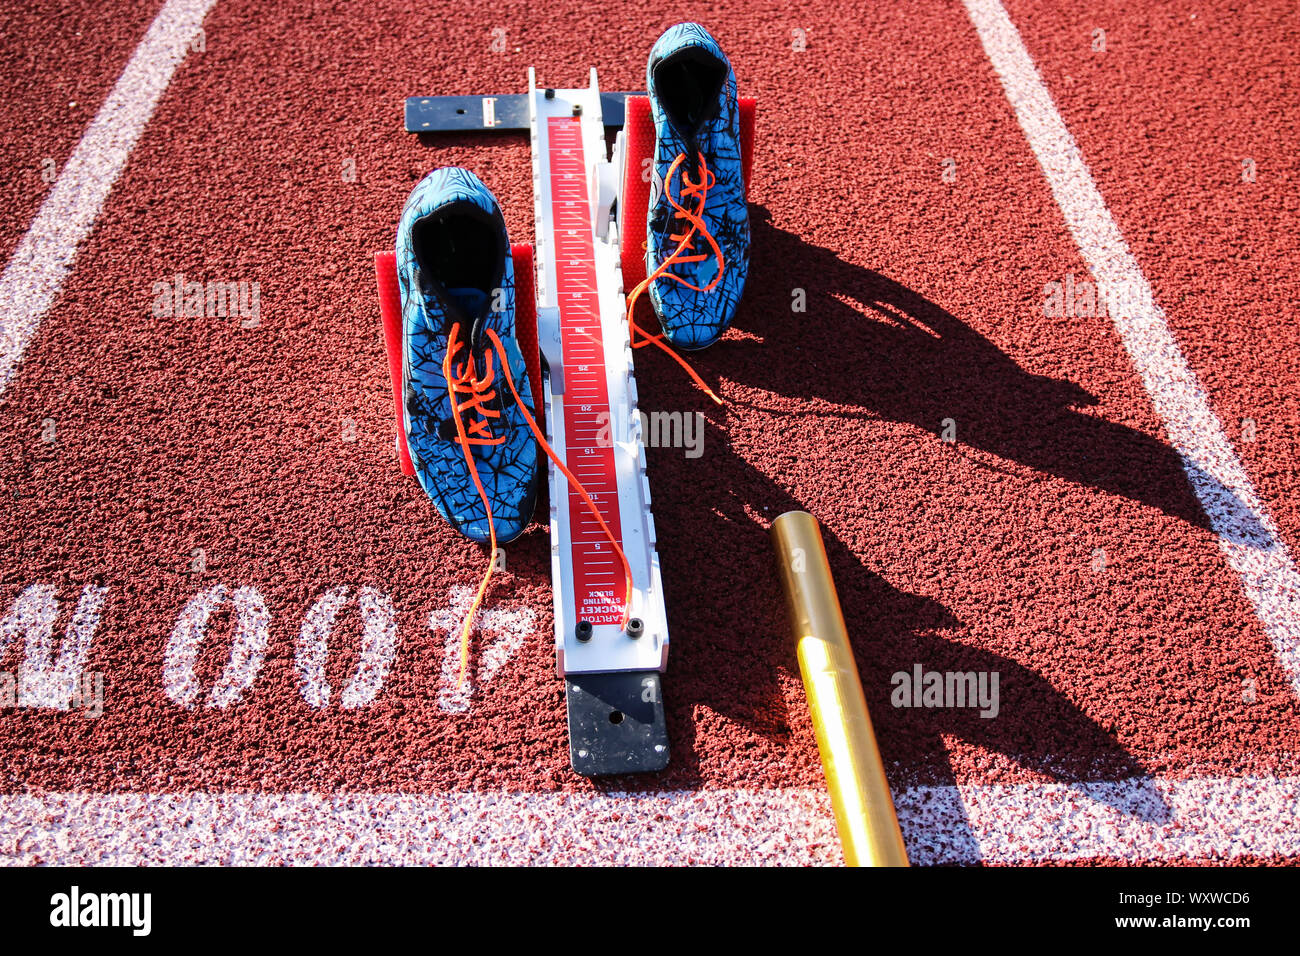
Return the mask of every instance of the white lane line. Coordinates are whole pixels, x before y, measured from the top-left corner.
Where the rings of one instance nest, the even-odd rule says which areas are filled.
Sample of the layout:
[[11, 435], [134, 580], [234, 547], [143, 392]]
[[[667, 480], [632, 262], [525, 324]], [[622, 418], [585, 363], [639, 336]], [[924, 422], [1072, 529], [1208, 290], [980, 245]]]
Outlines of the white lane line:
[[0, 277], [0, 398], [5, 393], [25, 350], [74, 265], [79, 245], [90, 233], [108, 195], [176, 69], [197, 36], [205, 16], [216, 0], [168, 0], [149, 28], [105, 102], [85, 132]]
[[86, 794], [0, 795], [0, 865], [77, 859], [87, 864], [521, 864], [647, 864], [834, 863], [841, 857], [826, 798], [806, 789], [641, 794], [460, 792], [424, 794], [358, 793], [334, 794], [294, 793]]
[[[1300, 829], [1295, 822], [1300, 799], [1300, 777], [1228, 777], [1208, 776], [1174, 780], [1147, 778], [1069, 784], [971, 785], [911, 788], [898, 795], [895, 806], [913, 863], [970, 863], [977, 857], [985, 863], [1016, 863], [1097, 859], [1140, 861], [1180, 859], [1229, 861], [1246, 855], [1290, 858], [1300, 855]], [[958, 813], [963, 806], [969, 827]]]
[[[826, 793], [811, 789], [724, 789], [633, 794], [480, 792], [399, 793], [60, 793], [0, 795], [0, 863], [78, 865], [309, 864], [839, 864], [842, 859]], [[1300, 829], [1294, 825], [1300, 777], [1202, 777], [1179, 780], [1138, 779], [1090, 783], [917, 787], [896, 792], [895, 801], [912, 863], [925, 864], [1110, 858], [1123, 860], [1194, 859], [1229, 861], [1242, 856], [1293, 857], [1300, 855]], [[970, 818], [969, 836], [958, 834], [963, 807]]]
[[1071, 231], [1111, 312], [1117, 331], [1151, 399], [1228, 560], [1238, 575], [1296, 695], [1300, 696], [1300, 577], [1275, 525], [1267, 513], [1197, 379], [1184, 358], [1147, 281], [1101, 197], [1077, 145], [1060, 116], [1018, 32], [999, 0], [962, 0]]

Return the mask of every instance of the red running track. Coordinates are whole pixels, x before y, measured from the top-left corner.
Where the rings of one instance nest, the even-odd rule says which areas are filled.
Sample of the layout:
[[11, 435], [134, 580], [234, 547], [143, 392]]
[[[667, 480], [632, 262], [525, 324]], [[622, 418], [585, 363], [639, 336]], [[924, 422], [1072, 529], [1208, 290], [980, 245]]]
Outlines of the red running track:
[[[606, 89], [640, 88], [648, 48], [663, 27], [698, 14], [674, 4], [651, 23], [603, 22], [599, 51], [573, 31], [596, 7], [457, 4], [419, 28], [399, 6], [280, 12], [240, 0], [218, 0], [204, 22], [206, 48], [181, 64], [0, 404], [0, 486], [12, 501], [0, 517], [0, 610], [41, 582], [60, 598], [59, 635], [86, 585], [107, 589], [85, 669], [105, 676], [102, 716], [13, 705], [0, 711], [0, 850], [20, 859], [150, 859], [149, 843], [49, 843], [29, 822], [69, 794], [116, 794], [142, 834], [165, 826], [176, 806], [232, 791], [309, 816], [297, 795], [421, 794], [480, 814], [470, 831], [437, 816], [446, 859], [473, 858], [474, 839], [499, 843], [500, 859], [835, 860], [817, 759], [766, 537], [772, 517], [797, 506], [819, 517], [913, 858], [925, 862], [1154, 861], [1277, 862], [1300, 854], [1276, 818], [1300, 771], [1297, 699], [1108, 317], [1044, 315], [1044, 284], [1088, 272], [964, 7], [890, 3], [854, 23], [818, 3], [795, 15], [775, 3], [722, 4], [707, 17], [758, 109], [752, 278], [733, 331], [692, 363], [727, 402], [715, 409], [665, 355], [637, 354], [643, 408], [704, 414], [703, 454], [648, 450], [673, 642], [666, 692], [674, 761], [664, 774], [592, 785], [568, 770], [561, 682], [554, 676], [547, 539], [540, 525], [510, 546], [475, 647], [473, 695], [457, 698], [444, 665], [459, 594], [479, 581], [485, 553], [449, 530], [394, 458], [389, 387], [371, 270], [415, 181], [438, 164], [470, 165], [498, 195], [515, 242], [532, 234], [527, 141], [485, 134], [429, 139], [400, 132], [405, 95], [522, 90], [529, 64], [548, 85], [580, 84], [594, 64]], [[1169, 4], [1142, 15], [1096, 4], [1074, 15], [1013, 0], [1006, 7], [1286, 544], [1296, 546], [1294, 275], [1295, 132], [1295, 16], [1270, 3], [1192, 26]], [[535, 794], [554, 794], [578, 818], [609, 788], [639, 792], [664, 822], [637, 854], [556, 824], [548, 848], [518, 836]], [[892, 674], [923, 669], [999, 674], [999, 712], [892, 707]], [[178, 621], [193, 598], [240, 590], [248, 622], [265, 621], [262, 663], [222, 678], [240, 624], [227, 601], [212, 614], [188, 684], [175, 665]], [[261, 320], [154, 316], [155, 283], [188, 279], [259, 283]], [[43, 78], [0, 112], [26, 167], [74, 147], [84, 121], [44, 128], [31, 117], [65, 91]], [[115, 18], [112, 44], [93, 57], [61, 30], [62, 63], [102, 100], [149, 21], [148, 9]], [[320, 680], [304, 681], [303, 617], [346, 587]], [[356, 594], [378, 621], [392, 601], [393, 655], [372, 696], [347, 687], [368, 646], [384, 659], [385, 628], [365, 634]], [[9, 172], [8, 252], [43, 201], [39, 177]], [[754, 795], [749, 817], [674, 856], [673, 840], [714, 826], [737, 792]], [[6, 33], [8, 64], [47, 58], [42, 22]], [[172, 856], [184, 860], [230, 858], [210, 838]], [[326, 850], [277, 846], [271, 859], [329, 858]], [[0, 670], [17, 670], [24, 641], [0, 645]], [[1198, 812], [1222, 832], [1216, 842], [1191, 835]], [[1256, 158], [1256, 182], [1241, 183], [1239, 153]], [[505, 817], [476, 802], [502, 791]], [[1091, 50], [1094, 23], [1106, 29], [1106, 52]], [[1239, 441], [1242, 418], [1255, 421], [1255, 441]]]

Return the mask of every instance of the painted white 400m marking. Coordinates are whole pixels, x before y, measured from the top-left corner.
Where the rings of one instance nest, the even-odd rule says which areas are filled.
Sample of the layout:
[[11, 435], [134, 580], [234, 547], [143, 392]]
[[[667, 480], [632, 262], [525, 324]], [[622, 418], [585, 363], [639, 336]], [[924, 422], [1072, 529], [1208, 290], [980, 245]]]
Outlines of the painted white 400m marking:
[[36, 584], [24, 589], [0, 624], [0, 661], [4, 658], [10, 644], [20, 637], [25, 637], [25, 652], [19, 674], [17, 706], [68, 710], [78, 687], [100, 615], [107, 589], [91, 585], [85, 587], [69, 623], [59, 651], [55, 655], [53, 629], [60, 610], [55, 587], [48, 584]]
[[[364, 627], [357, 671], [342, 692], [340, 702], [343, 709], [357, 709], [370, 703], [378, 693], [395, 657], [397, 642], [395, 612], [390, 599], [380, 591], [369, 587], [361, 589], [358, 595], [359, 608]], [[330, 688], [324, 673], [328, 655], [327, 642], [339, 611], [349, 603], [347, 587], [337, 587], [324, 593], [308, 612], [304, 620], [298, 643], [296, 661], [303, 680], [302, 691], [304, 698], [315, 707], [324, 707], [329, 703]]]
[[[260, 672], [268, 645], [272, 615], [258, 589], [217, 584], [194, 595], [181, 611], [165, 648], [162, 664], [162, 690], [179, 707], [225, 709], [244, 700]], [[374, 588], [338, 586], [324, 591], [306, 612], [294, 646], [301, 697], [314, 708], [326, 708], [334, 698], [342, 709], [363, 709], [378, 697], [395, 660], [399, 642], [394, 605], [388, 595]], [[62, 611], [55, 586], [41, 582], [23, 589], [0, 622], [0, 666], [15, 644], [23, 647], [13, 703], [20, 707], [69, 710], [78, 691], [109, 589], [93, 585], [86, 586], [70, 616], [61, 642], [56, 642], [54, 629]], [[535, 629], [536, 615], [530, 608], [488, 610], [480, 613], [479, 628], [485, 640], [476, 675], [457, 689], [459, 627], [471, 604], [472, 590], [461, 586], [451, 590], [448, 604], [434, 611], [427, 620], [431, 631], [448, 630], [437, 703], [447, 712], [468, 711], [475, 688], [491, 681]], [[363, 624], [356, 669], [336, 698], [326, 676], [330, 642], [338, 615], [354, 604]], [[195, 669], [211, 618], [228, 605], [232, 613], [233, 630], [227, 663], [204, 697]]]
[[457, 687], [460, 669], [460, 629], [471, 606], [474, 592], [470, 587], [459, 586], [452, 589], [450, 606], [429, 616], [430, 631], [444, 630], [446, 634], [438, 704], [443, 711], [463, 712], [468, 710], [476, 682], [480, 685], [490, 682], [504, 663], [518, 653], [528, 635], [535, 631], [535, 613], [529, 608], [514, 610], [491, 609], [480, 613], [480, 630], [491, 640], [482, 647], [477, 677], [466, 680], [463, 686]]

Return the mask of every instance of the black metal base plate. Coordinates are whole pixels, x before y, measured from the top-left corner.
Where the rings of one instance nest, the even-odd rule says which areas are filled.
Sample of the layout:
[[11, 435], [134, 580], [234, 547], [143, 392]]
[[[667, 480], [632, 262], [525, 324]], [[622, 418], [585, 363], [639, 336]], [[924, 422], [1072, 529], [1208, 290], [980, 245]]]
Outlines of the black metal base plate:
[[572, 767], [579, 774], [590, 777], [663, 770], [670, 760], [659, 673], [655, 671], [567, 675], [566, 680], [566, 698]]

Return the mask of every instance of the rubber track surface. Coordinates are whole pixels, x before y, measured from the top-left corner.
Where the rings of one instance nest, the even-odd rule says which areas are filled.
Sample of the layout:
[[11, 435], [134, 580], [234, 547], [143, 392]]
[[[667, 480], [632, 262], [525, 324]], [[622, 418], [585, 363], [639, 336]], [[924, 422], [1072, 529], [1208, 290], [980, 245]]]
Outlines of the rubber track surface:
[[[1107, 316], [1045, 316], [1044, 284], [1088, 272], [962, 4], [886, 3], [856, 17], [819, 0], [795, 13], [774, 1], [657, 7], [652, 20], [610, 16], [600, 5], [449, 2], [424, 23], [396, 3], [275, 5], [219, 0], [205, 22], [205, 48], [182, 63], [0, 405], [0, 613], [36, 582], [57, 588], [60, 636], [85, 585], [108, 589], [86, 669], [106, 675], [104, 715], [0, 710], [0, 792], [368, 792], [819, 789], [821, 777], [766, 530], [783, 510], [805, 508], [820, 520], [894, 788], [1300, 774], [1300, 716], [1295, 698]], [[533, 205], [527, 139], [508, 135], [410, 136], [400, 130], [402, 99], [413, 93], [521, 92], [530, 64], [548, 86], [580, 86], [594, 64], [606, 89], [641, 89], [646, 52], [664, 26], [697, 17], [713, 28], [760, 113], [751, 199], [754, 263], [735, 329], [691, 362], [727, 402], [715, 408], [665, 355], [637, 353], [642, 408], [703, 415], [702, 455], [664, 446], [647, 451], [673, 643], [665, 689], [674, 762], [664, 775], [593, 785], [568, 770], [562, 687], [554, 672], [548, 542], [540, 525], [511, 545], [487, 599], [496, 621], [475, 639], [473, 696], [457, 703], [443, 668], [458, 594], [478, 583], [486, 554], [448, 529], [394, 457], [390, 387], [374, 289], [373, 252], [390, 247], [403, 199], [425, 171], [442, 164], [470, 165], [499, 197], [514, 242], [531, 242]], [[1293, 554], [1300, 543], [1297, 460], [1296, 230], [1296, 15], [1277, 2], [1188, 15], [1175, 4], [1092, 3], [1067, 16], [1048, 3], [1006, 4], [1170, 323]], [[37, 12], [9, 16], [1, 49], [4, 130], [15, 161], [0, 176], [0, 243], [10, 252], [42, 201], [41, 158], [62, 164], [156, 11], [135, 5], [58, 20]], [[262, 667], [229, 707], [208, 706], [238, 628], [228, 603], [213, 616], [198, 656], [195, 707], [169, 697], [165, 649], [188, 601], [215, 586], [254, 588], [270, 616]], [[375, 588], [394, 605], [397, 651], [373, 701], [349, 709], [341, 693], [359, 663], [363, 626], [353, 599], [328, 639], [329, 704], [309, 703], [295, 658], [304, 616], [324, 593]], [[891, 707], [892, 674], [924, 670], [998, 672], [1000, 711]], [[259, 283], [260, 318], [155, 316], [155, 283], [187, 280]], [[19, 668], [22, 640], [0, 651], [0, 670]], [[1240, 181], [1244, 156], [1256, 159], [1257, 182]], [[1090, 49], [1095, 26], [1106, 28], [1107, 52]], [[1119, 807], [1158, 823], [1161, 809]]]

